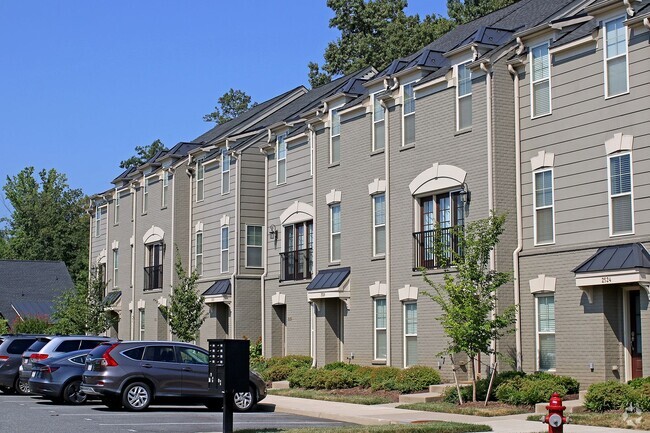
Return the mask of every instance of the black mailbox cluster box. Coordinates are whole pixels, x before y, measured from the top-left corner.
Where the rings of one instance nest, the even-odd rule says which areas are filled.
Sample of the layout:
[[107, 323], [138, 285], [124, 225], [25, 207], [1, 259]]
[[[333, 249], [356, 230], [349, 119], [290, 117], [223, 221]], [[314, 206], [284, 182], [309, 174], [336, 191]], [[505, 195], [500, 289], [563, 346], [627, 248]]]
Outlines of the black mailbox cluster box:
[[246, 340], [222, 339], [208, 339], [209, 347], [209, 368], [208, 385], [211, 392], [218, 396], [222, 396], [228, 392], [247, 392], [249, 389], [249, 348], [250, 342]]

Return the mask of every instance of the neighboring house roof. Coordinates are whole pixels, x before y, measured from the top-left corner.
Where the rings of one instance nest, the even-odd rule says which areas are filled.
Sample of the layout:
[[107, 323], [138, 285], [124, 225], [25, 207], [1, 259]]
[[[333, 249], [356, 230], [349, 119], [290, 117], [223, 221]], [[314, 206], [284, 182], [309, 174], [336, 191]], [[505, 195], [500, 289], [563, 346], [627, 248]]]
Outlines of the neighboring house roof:
[[206, 296], [225, 295], [231, 293], [231, 288], [230, 279], [222, 279], [224, 280], [219, 280], [212, 284], [201, 296]]
[[641, 243], [631, 243], [633, 244], [616, 245], [599, 248], [597, 252], [586, 261], [573, 270], [574, 273], [597, 272], [629, 269], [644, 268], [650, 269], [650, 254]]
[[308, 290], [318, 290], [336, 288], [340, 287], [350, 274], [352, 268], [348, 267], [340, 267], [342, 268], [337, 268], [321, 270], [318, 273], [306, 288]]
[[36, 261], [0, 260], [0, 314], [12, 324], [17, 316], [13, 306], [18, 306], [23, 312], [30, 311], [42, 307], [41, 302], [51, 303], [67, 289], [75, 286], [64, 263], [60, 261]]
[[50, 317], [53, 311], [54, 305], [53, 301], [12, 301], [12, 307], [14, 311], [19, 317], [23, 319], [29, 317]]

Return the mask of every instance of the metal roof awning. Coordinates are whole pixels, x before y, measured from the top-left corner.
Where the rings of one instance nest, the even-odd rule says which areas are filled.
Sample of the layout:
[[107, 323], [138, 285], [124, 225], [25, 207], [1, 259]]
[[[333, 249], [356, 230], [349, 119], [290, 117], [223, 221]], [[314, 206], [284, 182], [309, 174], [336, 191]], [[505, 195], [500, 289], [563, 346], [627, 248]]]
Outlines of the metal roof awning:
[[351, 269], [350, 267], [336, 268], [321, 270], [318, 273], [312, 280], [307, 287], [308, 301], [330, 298], [336, 298], [346, 300], [350, 298], [350, 286], [349, 284]]
[[118, 290], [119, 291], [112, 291], [108, 293], [105, 297], [103, 301], [103, 304], [107, 307], [115, 306], [114, 305], [121, 297], [122, 292]]
[[231, 298], [231, 284], [230, 279], [222, 279], [214, 282], [202, 295], [205, 299], [205, 303], [230, 302]]

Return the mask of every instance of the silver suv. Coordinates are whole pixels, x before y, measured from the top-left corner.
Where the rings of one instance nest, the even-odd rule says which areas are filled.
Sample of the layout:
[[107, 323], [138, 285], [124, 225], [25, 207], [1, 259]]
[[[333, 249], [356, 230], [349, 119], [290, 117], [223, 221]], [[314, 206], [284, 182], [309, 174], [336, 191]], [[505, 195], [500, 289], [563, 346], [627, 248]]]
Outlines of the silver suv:
[[19, 368], [21, 364], [21, 357], [24, 351], [28, 349], [39, 337], [39, 335], [5, 335], [0, 338], [0, 389], [6, 392], [17, 392], [22, 394], [29, 390], [24, 387], [22, 389], [19, 385]]
[[[104, 404], [112, 409], [125, 408], [132, 411], [145, 410], [152, 402], [161, 403], [182, 399], [183, 403], [192, 402], [205, 405], [212, 410], [219, 410], [222, 406], [222, 400], [211, 395], [208, 386], [208, 353], [205, 349], [187, 343], [164, 341], [133, 341], [101, 345], [91, 351], [86, 360], [86, 369], [83, 375], [81, 391], [92, 396], [99, 396]], [[258, 374], [249, 371], [249, 392], [235, 394], [233, 403], [237, 411], [248, 411], [266, 396], [266, 384]]]

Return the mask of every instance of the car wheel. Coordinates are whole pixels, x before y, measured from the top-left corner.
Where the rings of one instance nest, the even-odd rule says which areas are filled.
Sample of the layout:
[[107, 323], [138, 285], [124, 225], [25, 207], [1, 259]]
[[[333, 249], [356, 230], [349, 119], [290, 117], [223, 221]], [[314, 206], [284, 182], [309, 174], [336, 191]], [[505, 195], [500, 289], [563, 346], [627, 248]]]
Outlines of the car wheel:
[[205, 402], [205, 406], [207, 407], [209, 411], [222, 411], [223, 409], [223, 399], [210, 399]]
[[80, 391], [81, 380], [73, 380], [65, 386], [64, 390], [62, 395], [65, 402], [70, 404], [77, 405], [84, 404], [87, 399], [87, 395]]
[[250, 386], [248, 392], [240, 393], [235, 393], [233, 399], [234, 409], [239, 412], [244, 412], [249, 411], [255, 406], [256, 402], [256, 391], [254, 387]]
[[15, 389], [17, 394], [22, 395], [27, 395], [31, 394], [31, 393], [28, 382], [21, 381], [20, 378], [16, 378], [15, 383]]
[[115, 398], [111, 398], [107, 397], [102, 399], [102, 403], [106, 406], [111, 410], [120, 410], [122, 407], [122, 403], [119, 397]]
[[150, 388], [147, 384], [140, 382], [135, 382], [126, 386], [122, 394], [122, 403], [127, 410], [134, 411], [141, 411], [146, 409], [150, 405], [152, 396]]

